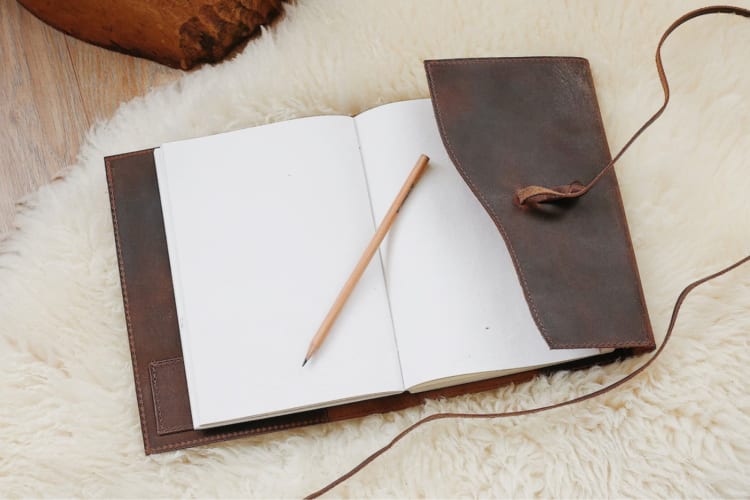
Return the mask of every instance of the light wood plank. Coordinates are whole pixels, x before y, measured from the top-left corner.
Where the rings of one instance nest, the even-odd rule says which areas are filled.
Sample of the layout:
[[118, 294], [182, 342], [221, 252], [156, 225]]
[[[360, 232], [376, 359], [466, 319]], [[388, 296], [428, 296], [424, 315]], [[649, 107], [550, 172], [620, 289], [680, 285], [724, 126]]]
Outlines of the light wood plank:
[[15, 1], [1, 0], [0, 5], [0, 63], [3, 69], [0, 73], [0, 149], [3, 153], [0, 157], [0, 235], [4, 235], [10, 228], [16, 200], [31, 192], [38, 186], [49, 181], [58, 172], [75, 158], [83, 132], [90, 125], [83, 111], [81, 98], [65, 42], [65, 36], [42, 23], [22, 8]]
[[86, 131], [94, 121], [108, 118], [122, 102], [146, 93], [150, 88], [175, 80], [182, 75], [181, 71], [93, 46], [67, 36], [44, 24], [12, 0], [0, 0], [0, 147], [0, 224], [0, 241], [10, 231], [17, 201], [49, 181], [59, 172], [73, 162]]
[[109, 118], [121, 103], [148, 92], [152, 88], [178, 79], [184, 72], [150, 61], [112, 52], [102, 48], [80, 41], [71, 37], [66, 37], [73, 66], [78, 79], [84, 108], [88, 117], [94, 121]]

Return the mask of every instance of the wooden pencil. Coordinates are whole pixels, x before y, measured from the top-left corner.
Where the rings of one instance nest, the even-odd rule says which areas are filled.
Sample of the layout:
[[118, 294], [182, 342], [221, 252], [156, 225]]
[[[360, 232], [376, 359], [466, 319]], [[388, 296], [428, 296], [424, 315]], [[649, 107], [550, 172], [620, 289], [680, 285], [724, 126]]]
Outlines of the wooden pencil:
[[350, 275], [325, 318], [311, 341], [302, 366], [307, 363], [324, 342], [332, 326], [343, 307], [393, 223], [400, 209], [408, 195], [427, 167], [429, 159], [426, 155], [420, 155], [415, 165], [397, 195], [353, 271]]

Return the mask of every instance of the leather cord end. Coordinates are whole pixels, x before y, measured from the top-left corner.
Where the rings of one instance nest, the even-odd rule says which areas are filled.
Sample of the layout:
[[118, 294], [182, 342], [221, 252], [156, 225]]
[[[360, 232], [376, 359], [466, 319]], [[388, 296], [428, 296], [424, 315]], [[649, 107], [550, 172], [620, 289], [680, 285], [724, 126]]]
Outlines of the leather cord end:
[[514, 198], [515, 203], [520, 207], [532, 205], [550, 203], [563, 199], [576, 198], [585, 192], [585, 186], [577, 181], [570, 183], [570, 184], [548, 188], [534, 185], [521, 188], [516, 191]]

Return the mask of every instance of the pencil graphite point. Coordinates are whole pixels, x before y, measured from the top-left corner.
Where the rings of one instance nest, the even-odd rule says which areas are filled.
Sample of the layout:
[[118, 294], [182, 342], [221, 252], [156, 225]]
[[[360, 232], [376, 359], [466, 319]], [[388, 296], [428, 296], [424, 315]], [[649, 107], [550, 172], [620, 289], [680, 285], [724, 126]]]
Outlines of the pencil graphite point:
[[302, 367], [304, 367], [308, 360], [308, 358], [305, 358], [302, 364]]

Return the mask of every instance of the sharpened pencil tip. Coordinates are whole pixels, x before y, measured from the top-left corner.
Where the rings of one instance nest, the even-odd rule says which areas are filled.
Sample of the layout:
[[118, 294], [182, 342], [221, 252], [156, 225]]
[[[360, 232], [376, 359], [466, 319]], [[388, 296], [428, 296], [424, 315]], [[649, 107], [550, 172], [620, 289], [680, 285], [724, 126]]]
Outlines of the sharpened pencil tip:
[[308, 358], [305, 358], [302, 364], [302, 367], [304, 367], [308, 360]]

